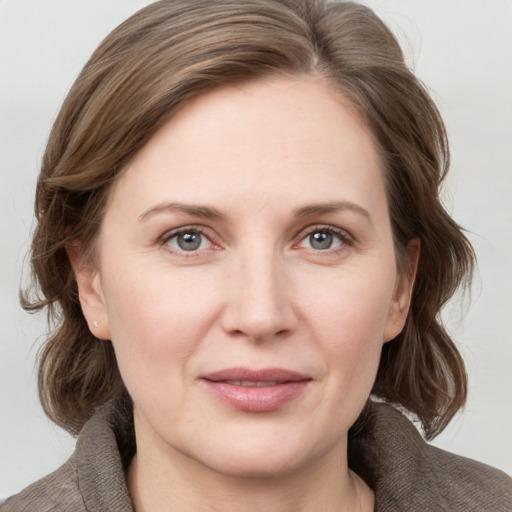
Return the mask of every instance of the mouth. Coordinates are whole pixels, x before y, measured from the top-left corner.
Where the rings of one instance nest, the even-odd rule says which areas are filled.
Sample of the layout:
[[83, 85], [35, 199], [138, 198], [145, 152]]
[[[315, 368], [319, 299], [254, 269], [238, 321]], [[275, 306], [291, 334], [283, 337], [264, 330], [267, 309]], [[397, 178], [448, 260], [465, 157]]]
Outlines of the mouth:
[[227, 384], [235, 386], [250, 387], [265, 387], [274, 386], [278, 384], [278, 382], [276, 381], [255, 381], [257, 382], [250, 381], [232, 380], [228, 380], [226, 381], [222, 381]]
[[201, 378], [209, 392], [226, 405], [238, 410], [246, 412], [268, 412], [281, 408], [300, 396], [312, 380], [310, 376], [294, 371], [277, 368], [269, 368], [256, 370], [240, 367], [238, 368], [231, 368], [203, 375]]

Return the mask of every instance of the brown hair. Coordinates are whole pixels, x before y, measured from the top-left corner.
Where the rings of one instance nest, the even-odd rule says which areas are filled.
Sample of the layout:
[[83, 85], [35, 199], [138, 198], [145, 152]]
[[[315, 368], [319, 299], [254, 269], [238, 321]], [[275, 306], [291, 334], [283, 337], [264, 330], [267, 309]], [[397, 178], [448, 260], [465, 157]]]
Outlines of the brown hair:
[[421, 240], [421, 252], [411, 307], [403, 333], [384, 346], [373, 394], [415, 413], [429, 438], [442, 430], [466, 399], [466, 375], [462, 359], [440, 320], [439, 312], [460, 285], [470, 280], [474, 261], [473, 250], [458, 225], [450, 218], [439, 200], [439, 189], [448, 169], [449, 155], [444, 125], [428, 93], [406, 66], [396, 38], [370, 9], [350, 2], [330, 3], [320, 0], [164, 0], [145, 7], [114, 30], [96, 50], [73, 85], [52, 128], [37, 186], [35, 210], [37, 225], [32, 244], [32, 265], [37, 296], [22, 299], [26, 310], [47, 309], [52, 330], [40, 352], [39, 389], [41, 402], [48, 417], [71, 432], [77, 433], [97, 405], [126, 394], [111, 344], [97, 340], [89, 331], [81, 310], [74, 276], [65, 248], [73, 241], [92, 252], [111, 185], [129, 161], [186, 100], [220, 85], [250, 81], [273, 74], [316, 75], [338, 88], [360, 112], [376, 138], [386, 175], [390, 210], [398, 267], [407, 272], [407, 247], [412, 238]]

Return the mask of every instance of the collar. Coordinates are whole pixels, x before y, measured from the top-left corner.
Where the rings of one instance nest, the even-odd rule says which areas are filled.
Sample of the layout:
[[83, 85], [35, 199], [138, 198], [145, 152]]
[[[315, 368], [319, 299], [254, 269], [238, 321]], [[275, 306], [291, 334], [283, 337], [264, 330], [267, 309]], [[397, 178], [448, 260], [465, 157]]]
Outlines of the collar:
[[[408, 511], [459, 511], [478, 510], [472, 507], [475, 503], [488, 503], [493, 494], [489, 494], [490, 483], [499, 481], [497, 470], [467, 459], [449, 454], [426, 443], [412, 422], [399, 411], [388, 404], [369, 401], [357, 427], [349, 432], [348, 455], [349, 466], [369, 484], [375, 492], [375, 512]], [[78, 485], [87, 508], [92, 512], [134, 512], [125, 480], [125, 469], [135, 450], [133, 426], [127, 414], [121, 415], [112, 402], [100, 407], [86, 424], [79, 436], [75, 453], [77, 459]], [[509, 510], [499, 506], [492, 510]]]

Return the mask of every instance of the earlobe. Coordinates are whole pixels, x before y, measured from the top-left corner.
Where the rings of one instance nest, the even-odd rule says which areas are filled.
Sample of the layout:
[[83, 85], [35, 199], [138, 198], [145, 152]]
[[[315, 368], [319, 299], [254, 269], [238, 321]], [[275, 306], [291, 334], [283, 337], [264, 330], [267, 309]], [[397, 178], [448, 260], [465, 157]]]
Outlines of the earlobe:
[[96, 267], [90, 262], [85, 262], [80, 247], [75, 242], [66, 246], [67, 253], [72, 266], [77, 284], [79, 299], [83, 313], [92, 334], [98, 338], [107, 340], [111, 338], [105, 301], [102, 287], [100, 274]]
[[402, 330], [405, 324], [408, 312], [410, 307], [415, 279], [416, 277], [419, 258], [421, 245], [419, 239], [412, 239], [407, 246], [407, 261], [406, 268], [398, 274], [393, 297], [389, 312], [386, 326], [384, 334], [383, 342], [389, 341], [396, 337]]

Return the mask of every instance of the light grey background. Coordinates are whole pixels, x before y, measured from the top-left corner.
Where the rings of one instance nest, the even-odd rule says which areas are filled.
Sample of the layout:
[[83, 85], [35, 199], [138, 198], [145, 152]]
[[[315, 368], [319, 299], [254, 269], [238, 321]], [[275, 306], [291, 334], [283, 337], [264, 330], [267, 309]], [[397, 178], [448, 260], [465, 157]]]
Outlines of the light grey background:
[[[497, 466], [512, 474], [512, 414], [511, 400], [512, 338], [508, 322], [512, 315], [512, 12], [512, 0], [366, 0], [391, 25], [404, 45], [410, 63], [429, 87], [446, 121], [454, 159], [444, 200], [458, 222], [468, 228], [479, 259], [479, 272], [469, 308], [457, 302], [445, 313], [467, 363], [470, 377], [470, 395], [466, 409], [434, 443], [444, 448]], [[67, 90], [92, 51], [113, 27], [149, 1], [139, 0], [0, 0], [0, 323], [2, 331], [0, 349], [0, 497], [6, 497], [59, 466], [71, 453], [74, 441], [45, 418], [37, 402], [34, 363], [44, 325], [44, 315], [30, 317], [19, 308], [17, 295], [32, 225], [32, 206], [35, 180], [49, 129]]]

